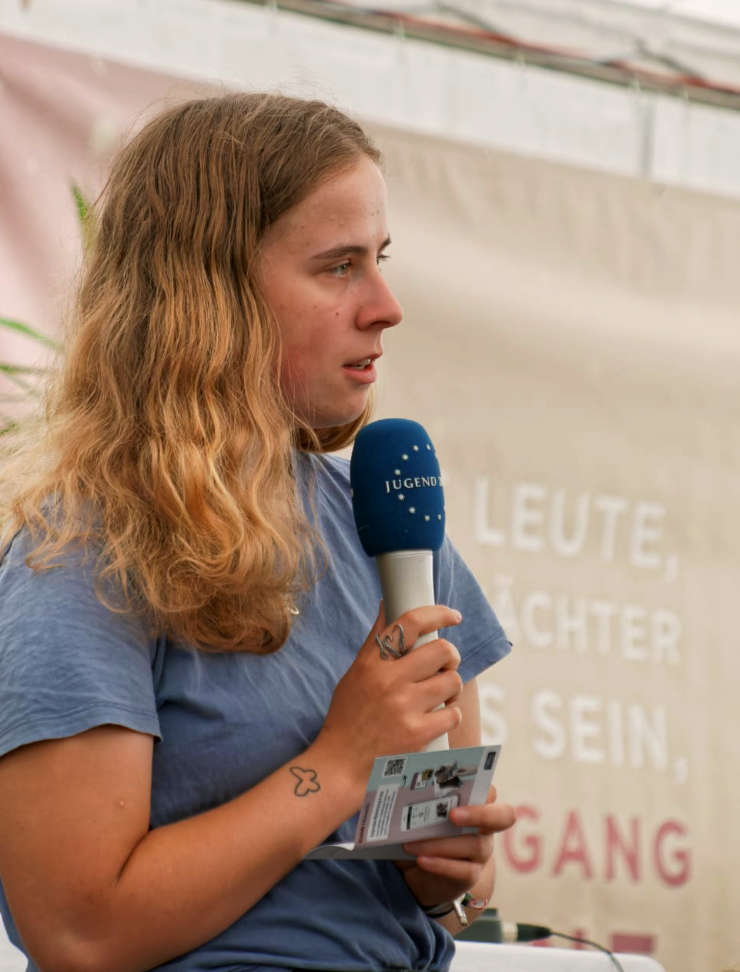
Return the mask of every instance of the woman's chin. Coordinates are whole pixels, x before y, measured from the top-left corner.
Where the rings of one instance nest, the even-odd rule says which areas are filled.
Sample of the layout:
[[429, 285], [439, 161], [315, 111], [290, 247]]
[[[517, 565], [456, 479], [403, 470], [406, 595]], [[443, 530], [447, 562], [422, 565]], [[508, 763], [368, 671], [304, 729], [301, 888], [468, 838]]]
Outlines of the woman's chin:
[[354, 402], [343, 407], [329, 406], [325, 408], [302, 414], [306, 416], [304, 420], [316, 431], [341, 427], [351, 424], [361, 417], [367, 407], [369, 395], [363, 395]]

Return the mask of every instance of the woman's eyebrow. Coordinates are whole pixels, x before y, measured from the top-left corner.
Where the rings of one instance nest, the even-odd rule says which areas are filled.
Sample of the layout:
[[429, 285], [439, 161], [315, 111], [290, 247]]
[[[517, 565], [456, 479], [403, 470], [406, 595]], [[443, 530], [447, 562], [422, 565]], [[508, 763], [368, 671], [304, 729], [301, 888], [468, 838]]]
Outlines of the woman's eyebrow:
[[[313, 255], [311, 259], [315, 260], [328, 259], [332, 259], [348, 255], [364, 255], [369, 252], [369, 248], [365, 246], [353, 244], [344, 244]], [[377, 251], [380, 252], [386, 248], [392, 242], [389, 235], [381, 244]]]

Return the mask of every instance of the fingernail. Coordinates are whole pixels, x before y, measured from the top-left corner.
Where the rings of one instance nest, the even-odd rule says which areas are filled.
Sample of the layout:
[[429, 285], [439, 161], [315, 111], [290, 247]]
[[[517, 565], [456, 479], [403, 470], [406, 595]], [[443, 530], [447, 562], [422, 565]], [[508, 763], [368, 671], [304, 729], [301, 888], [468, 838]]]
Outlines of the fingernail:
[[451, 813], [454, 817], [454, 822], [457, 824], [466, 824], [470, 819], [470, 812], [466, 808], [460, 807], [452, 810]]
[[460, 622], [462, 619], [462, 614], [457, 610], [453, 609], [453, 613], [457, 621]]

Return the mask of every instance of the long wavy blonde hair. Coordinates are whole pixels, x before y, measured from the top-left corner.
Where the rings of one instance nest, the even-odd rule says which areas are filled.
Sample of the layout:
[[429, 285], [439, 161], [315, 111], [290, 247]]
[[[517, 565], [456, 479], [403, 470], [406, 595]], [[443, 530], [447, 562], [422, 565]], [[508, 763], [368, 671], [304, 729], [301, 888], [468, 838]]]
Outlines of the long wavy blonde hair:
[[377, 162], [380, 155], [357, 123], [327, 104], [269, 94], [236, 94], [187, 102], [155, 118], [120, 152], [94, 211], [95, 234], [86, 259], [60, 374], [48, 394], [43, 438], [19, 448], [5, 475], [15, 476], [16, 489], [3, 508], [4, 543], [21, 526], [29, 527], [35, 544], [29, 563], [38, 570], [53, 566], [69, 544], [80, 542], [98, 554], [98, 595], [111, 609], [144, 612], [154, 629], [206, 650], [272, 652], [284, 642], [290, 630], [291, 608], [316, 577], [316, 539], [305, 515], [293, 473], [295, 450], [330, 451], [349, 443], [368, 417], [367, 412], [349, 426], [315, 431], [302, 425], [285, 401], [279, 384], [280, 342], [275, 320], [260, 293], [257, 269], [260, 242], [267, 228], [325, 179], [365, 155]]

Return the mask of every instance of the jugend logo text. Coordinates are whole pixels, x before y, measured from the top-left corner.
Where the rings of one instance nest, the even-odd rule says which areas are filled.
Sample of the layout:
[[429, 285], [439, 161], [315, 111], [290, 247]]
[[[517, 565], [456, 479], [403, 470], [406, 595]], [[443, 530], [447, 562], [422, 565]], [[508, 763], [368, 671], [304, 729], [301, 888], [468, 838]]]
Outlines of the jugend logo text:
[[388, 480], [385, 481], [386, 494], [390, 494], [392, 491], [409, 490], [416, 488], [442, 486], [442, 476], [417, 476]]

